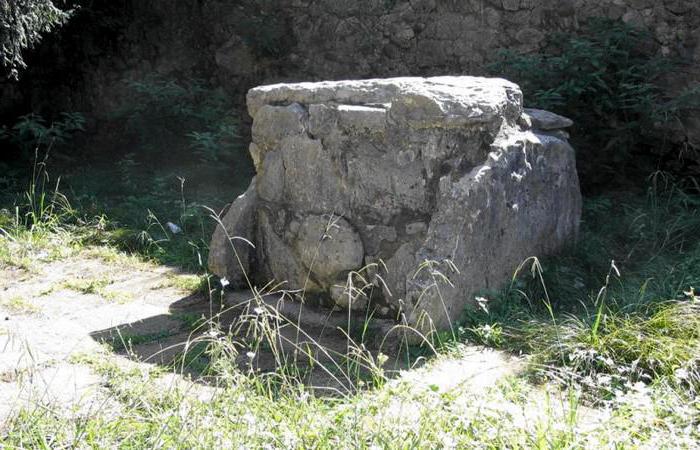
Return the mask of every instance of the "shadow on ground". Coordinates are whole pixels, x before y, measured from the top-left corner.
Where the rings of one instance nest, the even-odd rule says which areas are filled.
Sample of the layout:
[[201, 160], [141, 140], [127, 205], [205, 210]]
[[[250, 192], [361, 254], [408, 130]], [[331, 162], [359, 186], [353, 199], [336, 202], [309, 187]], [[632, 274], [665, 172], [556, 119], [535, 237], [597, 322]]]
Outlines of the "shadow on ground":
[[363, 382], [369, 383], [381, 366], [382, 373], [390, 376], [421, 363], [422, 359], [401, 351], [392, 322], [377, 319], [366, 321], [364, 316], [357, 318], [348, 317], [347, 312], [334, 312], [303, 305], [283, 293], [255, 296], [249, 291], [240, 291], [227, 294], [222, 301], [213, 302], [203, 294], [190, 295], [170, 304], [168, 314], [162, 314], [92, 332], [90, 336], [97, 342], [106, 344], [116, 353], [144, 363], [154, 364], [188, 375], [204, 384], [211, 381], [213, 357], [216, 348], [228, 350], [227, 356], [235, 356], [235, 365], [241, 370], [262, 373], [283, 373], [291, 375], [313, 389], [343, 392], [350, 392]]

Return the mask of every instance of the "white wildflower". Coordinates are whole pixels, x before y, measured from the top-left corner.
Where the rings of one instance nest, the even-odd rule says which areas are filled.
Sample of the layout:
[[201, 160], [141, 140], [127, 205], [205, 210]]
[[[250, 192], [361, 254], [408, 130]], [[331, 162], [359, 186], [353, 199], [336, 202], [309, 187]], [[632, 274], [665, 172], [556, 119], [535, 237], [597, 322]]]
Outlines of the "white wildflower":
[[480, 308], [487, 314], [489, 314], [488, 304], [489, 300], [486, 298], [477, 296], [475, 299], [479, 308]]
[[211, 337], [211, 338], [215, 338], [219, 335], [219, 331], [215, 329], [212, 328], [205, 333], [205, 335]]
[[177, 225], [171, 222], [167, 222], [166, 225], [170, 232], [174, 234], [178, 234], [182, 233], [183, 230]]
[[677, 379], [682, 380], [688, 380], [689, 378], [689, 373], [687, 369], [683, 368], [679, 368], [674, 371], [674, 374]]

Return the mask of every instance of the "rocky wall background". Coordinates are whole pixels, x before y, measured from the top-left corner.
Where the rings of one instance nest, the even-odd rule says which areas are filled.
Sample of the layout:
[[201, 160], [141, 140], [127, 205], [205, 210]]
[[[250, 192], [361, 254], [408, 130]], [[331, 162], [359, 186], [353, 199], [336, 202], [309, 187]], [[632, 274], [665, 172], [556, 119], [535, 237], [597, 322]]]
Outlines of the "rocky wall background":
[[679, 57], [685, 66], [668, 85], [673, 90], [700, 79], [700, 2], [694, 0], [252, 0], [122, 0], [95, 4], [76, 17], [59, 36], [48, 39], [30, 58], [30, 68], [19, 84], [4, 83], [0, 111], [3, 116], [30, 111], [44, 112], [79, 111], [104, 118], [124, 99], [123, 81], [154, 72], [168, 76], [193, 76], [220, 87], [237, 96], [242, 107], [245, 90], [267, 82], [397, 76], [402, 75], [483, 74], [500, 47], [523, 52], [537, 52], [555, 32], [575, 30], [590, 17], [610, 17], [649, 29], [656, 38], [658, 52]]

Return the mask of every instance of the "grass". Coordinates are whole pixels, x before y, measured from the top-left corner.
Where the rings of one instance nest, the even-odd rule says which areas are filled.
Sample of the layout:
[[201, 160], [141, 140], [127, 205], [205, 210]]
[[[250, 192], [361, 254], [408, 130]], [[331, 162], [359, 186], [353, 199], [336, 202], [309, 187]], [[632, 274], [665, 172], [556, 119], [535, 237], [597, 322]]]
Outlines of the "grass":
[[84, 294], [89, 295], [91, 294], [102, 295], [106, 287], [112, 283], [112, 281], [108, 279], [98, 278], [91, 278], [87, 279], [83, 278], [79, 278], [63, 282], [63, 287]]
[[182, 273], [168, 273], [166, 276], [168, 280], [159, 287], [173, 287], [185, 293], [191, 294], [204, 293], [208, 292], [209, 288], [209, 284], [208, 277], [205, 275], [190, 274]]
[[118, 420], [106, 413], [83, 416], [45, 408], [24, 411], [10, 424], [12, 432], [4, 436], [7, 447], [46, 447], [67, 446], [125, 448], [238, 448], [456, 448], [629, 448], [640, 446], [663, 448], [691, 448], [694, 444], [693, 424], [698, 412], [676, 399], [667, 386], [640, 386], [613, 401], [614, 406], [595, 422], [587, 422], [579, 391], [544, 391], [519, 378], [509, 378], [485, 392], [476, 394], [460, 388], [446, 391], [429, 386], [422, 387], [398, 380], [375, 390], [337, 399], [320, 397], [298, 387], [271, 390], [261, 377], [239, 374], [204, 400], [191, 392], [197, 387], [171, 385], [166, 388], [155, 388], [162, 372], [140, 369], [124, 369], [109, 360], [99, 359], [89, 363], [108, 380], [106, 394], [119, 404]]
[[161, 331], [156, 333], [142, 334], [125, 334], [119, 333], [119, 335], [104, 341], [105, 344], [113, 351], [117, 352], [126, 350], [130, 350], [135, 346], [156, 342], [169, 337], [173, 336], [176, 332], [168, 331]]
[[16, 314], [34, 314], [40, 312], [41, 308], [29, 300], [25, 298], [18, 296], [14, 296], [7, 299], [0, 297], [0, 306], [10, 312]]
[[189, 313], [177, 313], [173, 316], [181, 322], [186, 329], [190, 331], [196, 331], [200, 329], [207, 323], [207, 319], [203, 314]]
[[97, 295], [106, 300], [111, 302], [124, 303], [132, 300], [133, 296], [128, 292], [123, 292], [108, 288], [114, 281], [107, 278], [77, 278], [65, 281], [60, 284], [61, 288], [74, 291], [84, 295]]
[[[481, 310], [466, 312], [464, 320], [434, 343], [439, 350], [422, 370], [427, 371], [443, 358], [462, 359], [467, 343], [477, 343], [523, 355], [529, 364], [527, 373], [508, 377], [486, 391], [470, 391], [468, 381], [450, 389], [390, 378], [381, 355], [374, 354], [360, 342], [370, 328], [356, 324], [347, 328], [347, 353], [335, 353], [312, 340], [261, 299], [263, 292], [257, 293], [234, 323], [224, 328], [219, 313], [206, 316], [175, 315], [192, 333], [184, 351], [171, 366], [124, 369], [111, 354], [92, 356], [73, 362], [88, 365], [105, 378], [104, 394], [113, 404], [81, 413], [80, 409], [25, 408], [11, 418], [0, 433], [2, 444], [8, 448], [95, 447], [104, 448], [228, 448], [602, 448], [691, 448], [700, 438], [700, 300], [693, 287], [700, 286], [700, 198], [692, 186], [678, 186], [656, 176], [646, 193], [619, 194], [587, 199], [580, 243], [552, 258], [526, 260], [508, 287], [480, 295]], [[27, 269], [81, 250], [108, 261], [138, 263], [142, 259], [122, 255], [116, 248], [136, 250], [147, 258], [201, 269], [205, 251], [195, 241], [203, 240], [211, 226], [183, 226], [184, 233], [173, 233], [151, 211], [146, 229], [137, 232], [104, 219], [83, 219], [55, 189], [48, 197], [36, 189], [23, 209], [1, 214], [0, 264]], [[199, 274], [171, 276], [166, 283], [187, 292], [201, 292], [211, 281]], [[170, 335], [159, 333], [123, 336], [110, 342], [112, 351], [157, 341]], [[109, 279], [71, 280], [65, 288], [105, 296]], [[165, 371], [202, 374], [195, 384], [161, 386], [159, 381]], [[319, 371], [339, 385], [329, 396], [307, 385], [311, 372]], [[263, 354], [272, 359], [274, 368], [260, 372], [255, 369]], [[207, 398], [191, 393], [209, 387]], [[186, 201], [180, 202], [183, 218], [188, 210]], [[432, 352], [414, 348], [414, 356]]]
[[[151, 163], [151, 168], [140, 164], [117, 173], [113, 169], [113, 161], [86, 160], [80, 171], [75, 171], [72, 166], [62, 167], [59, 160], [49, 158], [50, 149], [37, 148], [33, 169], [28, 175], [18, 169], [7, 169], [16, 178], [27, 177], [27, 185], [15, 180], [0, 195], [0, 221], [0, 233], [6, 237], [0, 243], [0, 266], [10, 266], [31, 270], [34, 261], [45, 261], [64, 257], [87, 248], [92, 248], [98, 258], [123, 258], [124, 253], [191, 272], [203, 273], [208, 251], [208, 242], [215, 226], [203, 204], [219, 209], [244, 189], [240, 182], [231, 182], [232, 177], [224, 176], [221, 166], [202, 164], [186, 167]], [[62, 178], [55, 180], [49, 176], [49, 163], [53, 169], [64, 174]], [[218, 183], [209, 183], [214, 176]]]
[[586, 383], [605, 394], [638, 381], [652, 383], [663, 380], [697, 393], [700, 386], [700, 298], [692, 287], [700, 285], [700, 222], [699, 197], [692, 187], [686, 191], [676, 185], [652, 184], [647, 194], [615, 199], [606, 197], [587, 200], [580, 243], [566, 253], [545, 261], [531, 260], [503, 291], [484, 294], [484, 303], [495, 305], [477, 312], [469, 311], [461, 329], [464, 336], [483, 344], [531, 355], [532, 369], [540, 375], [568, 382]]

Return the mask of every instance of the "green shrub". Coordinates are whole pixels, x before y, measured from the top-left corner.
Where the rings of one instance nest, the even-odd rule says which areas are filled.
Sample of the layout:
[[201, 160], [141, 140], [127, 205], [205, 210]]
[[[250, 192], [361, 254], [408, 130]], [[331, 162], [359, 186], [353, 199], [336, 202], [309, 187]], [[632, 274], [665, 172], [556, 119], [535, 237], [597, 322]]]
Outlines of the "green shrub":
[[679, 123], [679, 117], [685, 109], [699, 104], [700, 87], [686, 91], [671, 100], [662, 89], [663, 77], [671, 73], [677, 64], [669, 58], [655, 55], [653, 37], [648, 33], [617, 21], [594, 18], [575, 34], [555, 33], [541, 54], [522, 55], [510, 50], [501, 50], [498, 62], [491, 66], [491, 70], [520, 84], [523, 89], [527, 106], [552, 110], [571, 117], [576, 124], [571, 138], [579, 154], [578, 165], [584, 187], [590, 189], [630, 180], [637, 181], [640, 172], [645, 175], [659, 166], [660, 162], [679, 159], [680, 151], [669, 140], [671, 129]]
[[[11, 146], [3, 146], [6, 152], [15, 151], [19, 153], [19, 159], [25, 163], [36, 157], [37, 151], [43, 152], [49, 148], [59, 148], [67, 143], [79, 132], [85, 131], [86, 118], [80, 113], [64, 113], [60, 114], [60, 119], [48, 124], [42, 116], [33, 113], [21, 116], [13, 126], [9, 128], [5, 126], [0, 127], [0, 141], [10, 142]], [[1, 154], [2, 159], [12, 159], [10, 154]]]
[[245, 156], [242, 150], [242, 142], [238, 133], [238, 120], [231, 112], [233, 104], [220, 89], [210, 89], [198, 80], [177, 81], [156, 76], [151, 76], [141, 80], [128, 82], [129, 100], [116, 114], [117, 118], [124, 119], [128, 130], [136, 139], [139, 152], [145, 156], [172, 151], [179, 148], [194, 150], [194, 154], [202, 161], [212, 163], [241, 161]]

